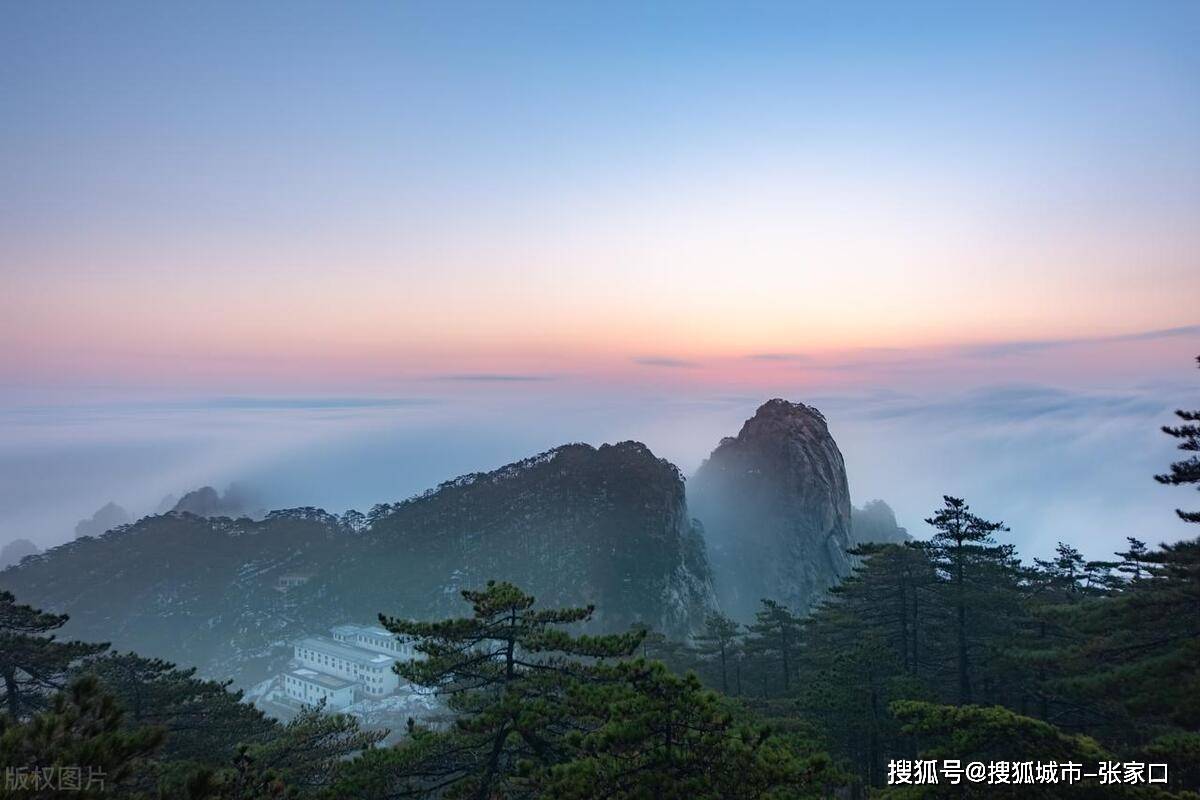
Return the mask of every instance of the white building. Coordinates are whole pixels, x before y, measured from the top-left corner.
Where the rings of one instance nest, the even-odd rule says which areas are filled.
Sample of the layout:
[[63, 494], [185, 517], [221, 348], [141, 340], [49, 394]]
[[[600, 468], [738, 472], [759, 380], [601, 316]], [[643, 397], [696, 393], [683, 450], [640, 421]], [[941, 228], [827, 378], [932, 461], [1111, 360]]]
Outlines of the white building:
[[357, 684], [353, 681], [304, 668], [300, 668], [285, 672], [283, 678], [285, 695], [307, 705], [314, 705], [324, 699], [328, 710], [341, 710], [352, 704], [355, 700]]
[[301, 667], [357, 683], [362, 697], [380, 697], [393, 693], [399, 686], [399, 677], [392, 668], [397, 658], [386, 654], [329, 638], [313, 636], [302, 639], [294, 644], [294, 657]]
[[394, 634], [379, 626], [368, 626], [352, 624], [344, 624], [332, 628], [332, 637], [339, 642], [391, 655], [398, 660], [409, 660], [417, 657], [411, 642], [402, 642]]

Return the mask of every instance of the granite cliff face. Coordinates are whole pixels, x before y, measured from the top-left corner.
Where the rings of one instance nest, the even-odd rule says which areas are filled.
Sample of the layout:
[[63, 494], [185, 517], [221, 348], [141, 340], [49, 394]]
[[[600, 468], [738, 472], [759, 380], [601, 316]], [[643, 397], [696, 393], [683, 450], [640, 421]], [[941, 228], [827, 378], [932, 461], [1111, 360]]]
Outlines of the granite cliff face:
[[602, 446], [568, 445], [491, 472], [462, 476], [420, 496], [396, 504], [376, 506], [368, 517], [353, 511], [339, 517], [311, 508], [273, 512], [263, 519], [208, 517], [181, 511], [146, 518], [96, 537], [81, 538], [0, 572], [0, 588], [12, 590], [21, 602], [72, 615], [63, 636], [113, 643], [115, 648], [198, 666], [207, 677], [232, 677], [244, 687], [270, 674], [287, 658], [289, 639], [349, 620], [370, 621], [380, 612], [428, 619], [466, 613], [458, 591], [496, 579], [515, 581], [547, 606], [595, 603], [597, 630], [622, 630], [638, 620], [678, 638], [699, 627], [716, 602], [702, 536], [691, 525], [679, 470], [636, 442]]
[[845, 552], [853, 546], [849, 490], [843, 459], [820, 412], [803, 404], [776, 399], [763, 404], [735, 437], [723, 439], [690, 481], [688, 492], [691, 509], [704, 525], [722, 609], [740, 620], [751, 620], [761, 598], [780, 600], [799, 612], [805, 610], [851, 569], [851, 559]]

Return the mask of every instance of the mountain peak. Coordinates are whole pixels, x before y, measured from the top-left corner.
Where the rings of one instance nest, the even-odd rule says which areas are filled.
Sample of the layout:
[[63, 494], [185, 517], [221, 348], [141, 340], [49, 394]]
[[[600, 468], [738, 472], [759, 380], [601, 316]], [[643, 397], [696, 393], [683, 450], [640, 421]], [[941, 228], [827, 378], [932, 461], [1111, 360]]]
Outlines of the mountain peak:
[[756, 410], [755, 415], [744, 423], [742, 431], [767, 424], [803, 427], [814, 427], [819, 430], [827, 431], [827, 424], [824, 415], [816, 408], [800, 402], [792, 402], [776, 397], [764, 403]]
[[723, 606], [740, 619], [751, 619], [761, 598], [775, 599], [802, 611], [850, 570], [846, 552], [851, 546], [849, 493], [843, 458], [820, 411], [807, 405], [778, 398], [766, 402], [744, 424], [736, 437], [722, 439], [689, 483], [689, 505], [703, 524], [712, 549], [712, 561]]
[[824, 422], [824, 416], [818, 409], [800, 402], [794, 402], [779, 398], [774, 398], [765, 402], [756, 410], [755, 417], [768, 416], [772, 417], [787, 416], [814, 416]]

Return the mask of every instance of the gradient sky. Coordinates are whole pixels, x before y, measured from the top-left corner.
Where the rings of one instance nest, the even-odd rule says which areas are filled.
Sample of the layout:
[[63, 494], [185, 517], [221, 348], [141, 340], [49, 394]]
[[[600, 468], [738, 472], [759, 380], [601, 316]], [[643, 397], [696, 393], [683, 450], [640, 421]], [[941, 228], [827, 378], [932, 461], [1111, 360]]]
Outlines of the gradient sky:
[[698, 360], [758, 353], [1108, 335], [1193, 324], [1200, 281], [1200, 47], [1200, 7], [1192, 3], [654, 5], [587, 4], [39, 3], [7, 4], [0, 44], [4, 102], [0, 130], [0, 241], [6, 290], [0, 300], [5, 385], [170, 384], [229, 388], [340, 385], [346, 380], [462, 371], [635, 370], [632, 359]]
[[[151, 447], [127, 474], [99, 455], [75, 462], [122, 479], [137, 507], [163, 486], [239, 478], [309, 439], [341, 435], [326, 418], [287, 422], [253, 446], [225, 427], [164, 467], [168, 421], [145, 421], [147, 402], [180, 414], [180, 397], [234, 420], [227, 398], [393, 398], [442, 405], [471, 400], [473, 431], [516, 413], [529, 433], [436, 462], [438, 471], [487, 466], [563, 439], [644, 437], [692, 467], [715, 437], [773, 393], [841, 408], [867, 487], [917, 516], [936, 498], [936, 454], [911, 498], [871, 471], [874, 398], [891, 392], [932, 406], [941, 395], [989, 420], [988, 387], [1064, 393], [1094, 414], [1119, 405], [1128, 433], [1154, 430], [1200, 349], [1200, 4], [1192, 2], [924, 3], [97, 3], [22, 2], [0, 9], [0, 431], [12, 446], [0, 466], [5, 475], [57, 475], [72, 446]], [[52, 541], [70, 518], [118, 494], [122, 486], [80, 478], [76, 501], [48, 523], [24, 489], [0, 496], [0, 519]], [[383, 501], [441, 478], [431, 468], [377, 489]], [[677, 404], [695, 401], [725, 410], [692, 427]], [[925, 428], [909, 426], [891, 440], [909, 453]], [[1137, 470], [1170, 452], [1147, 444]], [[366, 500], [349, 489], [329, 502]], [[93, 411], [119, 401], [122, 416]], [[278, 498], [303, 500], [294, 485]]]

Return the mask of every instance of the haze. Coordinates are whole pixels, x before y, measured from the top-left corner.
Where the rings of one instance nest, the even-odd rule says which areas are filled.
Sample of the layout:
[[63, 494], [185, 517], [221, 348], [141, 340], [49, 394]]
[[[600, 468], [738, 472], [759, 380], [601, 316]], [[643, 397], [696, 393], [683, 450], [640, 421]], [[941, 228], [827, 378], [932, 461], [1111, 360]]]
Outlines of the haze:
[[763, 400], [777, 395], [819, 406], [845, 453], [855, 501], [884, 497], [914, 533], [945, 491], [966, 496], [983, 514], [1008, 521], [1023, 554], [1044, 555], [1062, 538], [1099, 557], [1135, 534], [1155, 542], [1184, 535], [1170, 510], [1186, 501], [1150, 479], [1172, 459], [1171, 443], [1156, 430], [1177, 406], [1196, 406], [1200, 276], [1199, 6], [1167, 3], [761, 6], [748, 15], [743, 5], [473, 4], [202, 4], [9, 4], [0, 33], [0, 540], [29, 537], [43, 547], [68, 539], [75, 522], [111, 500], [146, 514], [168, 493], [244, 480], [270, 504], [366, 508], [569, 441], [641, 440], [689, 472]]

